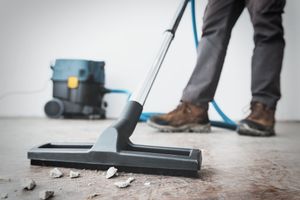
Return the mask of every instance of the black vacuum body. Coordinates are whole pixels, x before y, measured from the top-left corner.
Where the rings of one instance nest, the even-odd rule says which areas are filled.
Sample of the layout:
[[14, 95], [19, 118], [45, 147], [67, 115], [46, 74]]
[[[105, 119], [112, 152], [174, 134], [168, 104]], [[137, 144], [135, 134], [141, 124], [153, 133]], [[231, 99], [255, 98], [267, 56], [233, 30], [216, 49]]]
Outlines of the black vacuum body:
[[69, 118], [105, 118], [106, 111], [105, 110], [105, 105], [103, 98], [105, 91], [104, 85], [105, 83], [105, 75], [104, 70], [105, 62], [100, 61], [96, 61], [73, 59], [57, 59], [54, 66], [51, 66], [53, 73], [52, 79], [53, 83], [53, 99], [47, 102], [44, 108], [46, 115], [51, 118], [58, 118], [62, 117]]

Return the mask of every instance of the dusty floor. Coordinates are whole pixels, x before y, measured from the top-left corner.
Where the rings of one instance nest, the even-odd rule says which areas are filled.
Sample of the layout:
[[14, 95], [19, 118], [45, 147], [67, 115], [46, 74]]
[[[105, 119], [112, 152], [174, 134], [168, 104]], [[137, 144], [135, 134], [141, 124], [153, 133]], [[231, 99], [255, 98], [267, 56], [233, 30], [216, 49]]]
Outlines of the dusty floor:
[[[121, 173], [118, 177], [108, 180], [102, 175], [103, 171], [80, 170], [82, 176], [77, 179], [71, 179], [67, 176], [60, 179], [50, 179], [49, 174], [50, 168], [44, 167], [30, 166], [29, 161], [26, 157], [27, 150], [36, 145], [51, 141], [58, 142], [93, 142], [105, 127], [109, 126], [111, 121], [60, 120], [15, 118], [11, 119], [1, 118], [0, 123], [0, 194], [8, 193], [8, 199], [17, 199], [28, 200], [38, 199], [39, 190], [52, 189], [56, 192], [53, 199], [74, 200], [82, 200], [94, 193], [100, 194], [95, 199], [229, 199], [300, 199], [300, 123], [278, 123], [277, 128], [278, 136], [270, 138], [256, 138], [239, 136], [234, 132], [218, 129], [213, 129], [213, 133], [207, 134], [181, 133], [158, 133], [144, 124], [139, 124], [132, 138], [133, 142], [146, 144], [170, 146], [180, 146], [198, 148], [203, 149], [203, 163], [199, 178], [190, 178], [150, 175]], [[33, 178], [37, 183], [37, 187], [32, 191], [23, 191], [20, 186], [20, 179], [25, 177]], [[136, 179], [129, 188], [120, 189], [113, 185], [114, 182], [127, 179], [132, 174]], [[61, 169], [67, 175], [70, 169]], [[150, 186], [145, 186], [144, 182], [150, 182]]]

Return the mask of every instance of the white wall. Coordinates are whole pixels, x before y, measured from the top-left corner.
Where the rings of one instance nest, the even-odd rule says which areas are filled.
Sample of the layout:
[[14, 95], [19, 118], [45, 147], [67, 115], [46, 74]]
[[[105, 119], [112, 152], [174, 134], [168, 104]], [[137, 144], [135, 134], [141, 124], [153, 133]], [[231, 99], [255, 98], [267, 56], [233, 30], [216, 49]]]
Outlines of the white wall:
[[[79, 58], [101, 60], [106, 60], [107, 87], [134, 90], [145, 75], [160, 45], [162, 33], [168, 25], [178, 5], [181, 0], [91, 0], [87, 1], [81, 0], [29, 0], [25, 1], [9, 0], [0, 0], [0, 116], [44, 116], [43, 109], [45, 102], [51, 98], [52, 86], [50, 81], [51, 73], [49, 66], [50, 61], [56, 58]], [[253, 46], [252, 36], [253, 31], [246, 9], [234, 29], [228, 53], [220, 83], [217, 91], [216, 100], [227, 114], [233, 118], [238, 119], [244, 116], [250, 99], [250, 63]], [[145, 111], [155, 111], [166, 112], [173, 108], [177, 105], [183, 89], [194, 67], [196, 55], [193, 42], [189, 8], [181, 23], [177, 34], [145, 107]], [[286, 12], [284, 19], [287, 45], [282, 75], [282, 89], [283, 97], [279, 104], [277, 118], [284, 120], [300, 120], [300, 97], [299, 93], [300, 79], [299, 38], [300, 32], [299, 23], [300, 15], [298, 11], [300, 0], [287, 1]], [[126, 99], [119, 95], [109, 95], [105, 98], [109, 101], [108, 116], [115, 117], [119, 114]], [[198, 12], [198, 27], [202, 25], [201, 19], [207, 1], [198, 0], [197, 4]], [[27, 94], [19, 94], [19, 91], [32, 91], [42, 89], [41, 93]], [[2, 97], [2, 94], [17, 91], [17, 94]], [[215, 112], [211, 111], [212, 118], [216, 118]]]

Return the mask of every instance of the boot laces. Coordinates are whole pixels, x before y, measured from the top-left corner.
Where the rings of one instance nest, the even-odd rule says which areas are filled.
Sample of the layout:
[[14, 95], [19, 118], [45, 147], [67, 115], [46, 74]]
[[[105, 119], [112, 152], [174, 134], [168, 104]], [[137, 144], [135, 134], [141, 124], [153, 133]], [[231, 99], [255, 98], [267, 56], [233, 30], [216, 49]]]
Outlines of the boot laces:
[[250, 108], [251, 112], [250, 117], [255, 118], [261, 117], [264, 112], [267, 112], [266, 106], [260, 103], [252, 103]]
[[169, 113], [169, 114], [178, 113], [176, 112], [190, 113], [191, 111], [191, 110], [188, 104], [183, 102], [179, 104], [174, 110]]

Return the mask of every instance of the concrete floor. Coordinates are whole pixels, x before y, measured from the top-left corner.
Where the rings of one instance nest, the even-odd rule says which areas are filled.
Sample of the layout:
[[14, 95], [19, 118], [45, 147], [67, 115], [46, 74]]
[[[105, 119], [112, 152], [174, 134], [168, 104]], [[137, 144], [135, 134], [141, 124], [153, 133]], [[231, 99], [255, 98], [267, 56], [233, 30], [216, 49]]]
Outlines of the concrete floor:
[[[199, 178], [190, 178], [150, 175], [121, 173], [117, 177], [108, 180], [103, 176], [102, 171], [80, 170], [82, 176], [77, 179], [71, 179], [67, 176], [60, 179], [50, 179], [49, 172], [52, 168], [45, 167], [31, 166], [26, 157], [27, 150], [36, 145], [51, 141], [58, 142], [93, 142], [105, 127], [111, 124], [111, 120], [99, 121], [69, 120], [54, 120], [34, 118], [1, 118], [0, 123], [0, 193], [8, 193], [8, 199], [18, 199], [27, 200], [38, 199], [39, 190], [48, 189], [56, 190], [54, 199], [75, 200], [85, 199], [93, 193], [100, 194], [95, 199], [300, 199], [300, 123], [277, 123], [278, 136], [270, 138], [259, 138], [239, 136], [234, 132], [218, 129], [213, 129], [213, 133], [207, 134], [183, 133], [159, 133], [144, 124], [139, 124], [131, 139], [136, 143], [171, 146], [200, 148], [203, 152], [203, 163]], [[32, 191], [23, 191], [20, 186], [20, 178], [29, 177], [37, 181], [37, 187]], [[136, 179], [129, 188], [121, 189], [114, 186], [114, 182], [126, 179], [133, 175]], [[61, 169], [66, 175], [70, 169]], [[145, 186], [144, 182], [151, 182], [150, 186]]]

